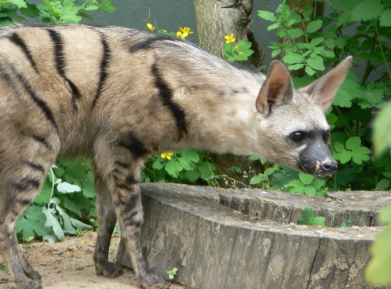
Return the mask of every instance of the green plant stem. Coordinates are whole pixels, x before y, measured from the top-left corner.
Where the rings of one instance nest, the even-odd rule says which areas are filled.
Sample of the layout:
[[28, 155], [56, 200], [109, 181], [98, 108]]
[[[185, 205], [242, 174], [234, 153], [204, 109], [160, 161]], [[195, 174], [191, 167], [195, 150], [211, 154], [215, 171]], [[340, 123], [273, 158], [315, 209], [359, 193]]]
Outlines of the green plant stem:
[[390, 80], [391, 78], [391, 74], [390, 69], [387, 62], [384, 52], [380, 37], [378, 30], [378, 22], [376, 22], [375, 25], [374, 25], [377, 38], [382, 56], [384, 62], [389, 78]]
[[52, 178], [52, 187], [50, 199], [52, 199], [54, 192], [54, 172], [52, 168], [50, 167], [51, 174]]
[[[362, 80], [361, 83], [362, 84], [366, 83], [367, 79], [369, 76], [373, 68], [372, 63], [369, 59], [367, 62], [367, 63], [364, 75]], [[373, 40], [371, 49], [370, 53], [371, 55], [374, 51], [376, 46], [376, 37], [373, 37], [372, 40]]]
[[344, 124], [350, 133], [352, 133], [352, 129], [344, 117], [338, 106], [334, 106], [334, 107], [337, 112], [339, 116], [342, 120]]

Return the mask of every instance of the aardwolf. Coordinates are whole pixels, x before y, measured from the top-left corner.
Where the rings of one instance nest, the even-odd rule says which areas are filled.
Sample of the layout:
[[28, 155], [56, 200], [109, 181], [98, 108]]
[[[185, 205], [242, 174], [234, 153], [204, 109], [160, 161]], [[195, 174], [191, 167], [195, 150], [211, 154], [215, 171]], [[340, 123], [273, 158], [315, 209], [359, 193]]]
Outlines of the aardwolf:
[[255, 155], [318, 176], [330, 175], [338, 168], [328, 149], [329, 127], [323, 113], [330, 105], [348, 70], [351, 58], [347, 58], [328, 74], [304, 88], [294, 89], [289, 74], [280, 62], [272, 62], [267, 77], [259, 72], [230, 64], [185, 41], [142, 31], [117, 27], [92, 27], [80, 25], [61, 25], [57, 26], [24, 27], [20, 26], [0, 29], [0, 251], [17, 284], [24, 289], [41, 288], [40, 276], [25, 259], [14, 232], [16, 220], [40, 191], [52, 163], [61, 155], [74, 156], [83, 154], [91, 158], [95, 179], [100, 227], [95, 249], [94, 260], [97, 274], [112, 277], [120, 275], [122, 270], [108, 260], [108, 250], [112, 231], [118, 218], [122, 239], [125, 243], [136, 274], [146, 287], [165, 283], [164, 278], [148, 273], [140, 246], [140, 229], [143, 219], [140, 191], [138, 184], [144, 156], [151, 153], [192, 148], [220, 153], [231, 153], [239, 155]]

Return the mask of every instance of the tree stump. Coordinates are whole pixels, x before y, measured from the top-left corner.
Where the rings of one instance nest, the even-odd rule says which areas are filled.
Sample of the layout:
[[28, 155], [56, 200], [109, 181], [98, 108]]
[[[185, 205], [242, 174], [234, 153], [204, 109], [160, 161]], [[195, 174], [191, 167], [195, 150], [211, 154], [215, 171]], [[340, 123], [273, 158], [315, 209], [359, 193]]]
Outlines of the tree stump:
[[[391, 198], [391, 192], [339, 192], [331, 193], [329, 198], [312, 197], [276, 191], [268, 191], [252, 189], [228, 190], [218, 188], [189, 186], [185, 185], [153, 183], [155, 184], [141, 184], [145, 217], [141, 239], [143, 253], [152, 272], [167, 277], [166, 271], [175, 267], [179, 270], [174, 280], [191, 288], [219, 289], [258, 288], [286, 289], [299, 288], [378, 288], [365, 284], [363, 277], [364, 268], [370, 258], [369, 247], [382, 228], [378, 226], [376, 214]], [[325, 216], [327, 225], [338, 226], [332, 227], [299, 226], [295, 224], [304, 207], [313, 207], [316, 216]], [[117, 262], [128, 267], [132, 267], [122, 242], [117, 255]], [[350, 217], [360, 226], [345, 228], [338, 227]]]

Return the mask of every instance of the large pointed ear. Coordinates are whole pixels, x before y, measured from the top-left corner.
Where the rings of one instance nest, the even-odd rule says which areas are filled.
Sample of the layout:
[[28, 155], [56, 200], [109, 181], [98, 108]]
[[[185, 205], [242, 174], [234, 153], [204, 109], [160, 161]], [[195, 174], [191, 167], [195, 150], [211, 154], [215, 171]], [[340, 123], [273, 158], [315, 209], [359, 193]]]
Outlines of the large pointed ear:
[[256, 101], [256, 107], [259, 112], [266, 115], [269, 115], [273, 106], [278, 105], [289, 102], [293, 96], [293, 85], [289, 74], [283, 64], [277, 61], [275, 61], [271, 64], [268, 75], [260, 90], [258, 97]]
[[330, 106], [339, 88], [343, 82], [347, 74], [352, 60], [351, 56], [346, 58], [338, 65], [324, 76], [305, 87], [298, 90], [310, 96], [314, 103], [320, 106], [324, 112]]

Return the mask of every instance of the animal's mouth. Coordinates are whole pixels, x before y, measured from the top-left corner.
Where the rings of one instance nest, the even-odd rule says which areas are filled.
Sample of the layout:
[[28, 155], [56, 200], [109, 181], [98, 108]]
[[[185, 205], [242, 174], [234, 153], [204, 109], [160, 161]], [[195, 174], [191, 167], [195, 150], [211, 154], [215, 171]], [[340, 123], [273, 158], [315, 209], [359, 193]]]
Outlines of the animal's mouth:
[[320, 160], [308, 161], [304, 161], [299, 162], [298, 166], [303, 173], [311, 174], [315, 177], [323, 177], [331, 175], [336, 171], [338, 167], [336, 161], [333, 159], [328, 157], [321, 161]]

